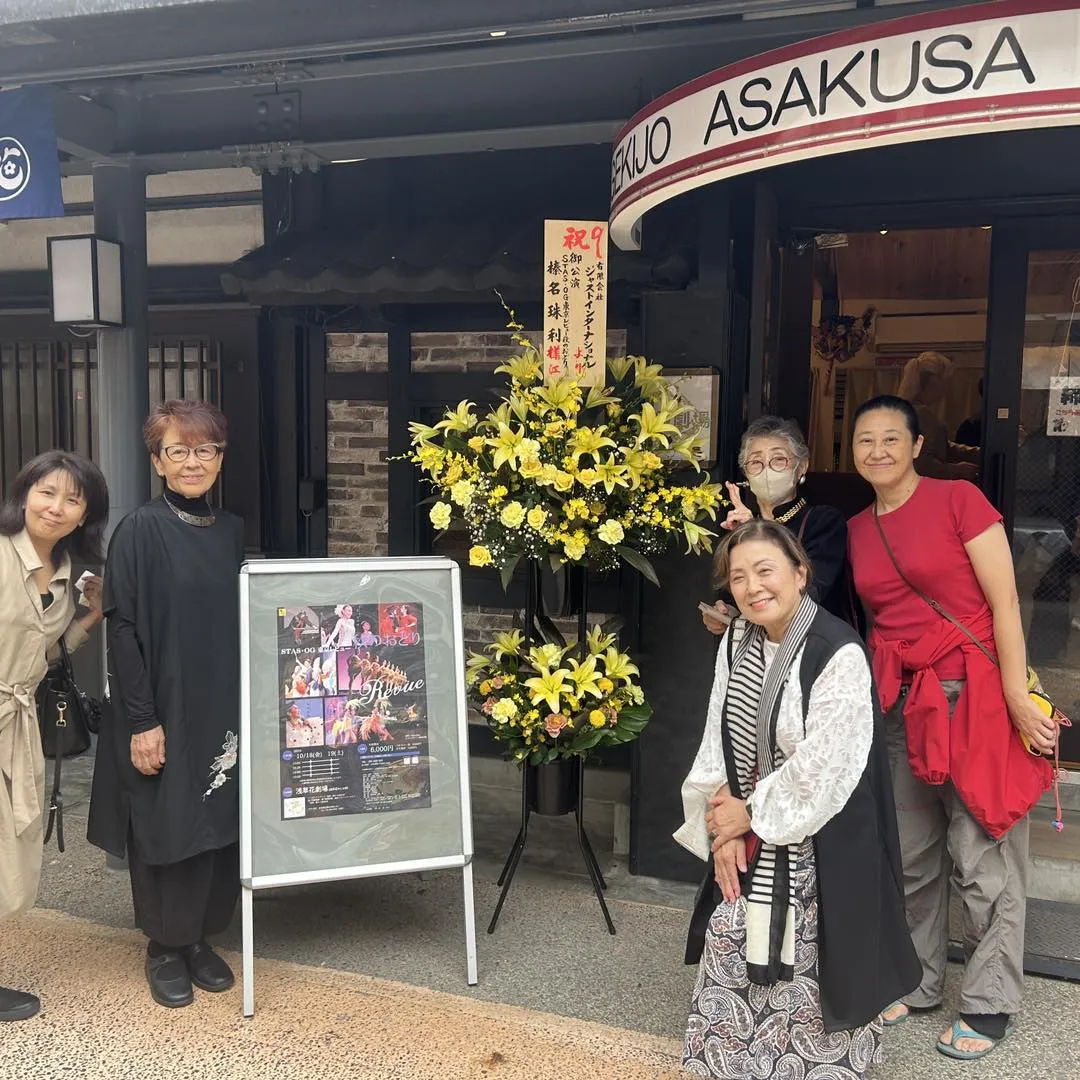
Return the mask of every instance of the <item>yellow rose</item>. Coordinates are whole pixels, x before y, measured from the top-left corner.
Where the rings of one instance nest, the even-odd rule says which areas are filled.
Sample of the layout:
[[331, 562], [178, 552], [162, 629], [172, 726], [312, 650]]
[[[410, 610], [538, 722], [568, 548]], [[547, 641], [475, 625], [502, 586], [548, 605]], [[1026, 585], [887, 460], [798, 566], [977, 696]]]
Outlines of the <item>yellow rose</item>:
[[485, 443], [485, 437], [477, 435], [468, 440], [468, 445], [475, 453], [479, 453], [483, 450]]
[[479, 692], [486, 696], [490, 694], [492, 690], [492, 688], [490, 680], [484, 680], [479, 685]]
[[609, 679], [605, 677], [601, 677], [598, 681], [598, 688], [605, 694], [610, 694], [614, 689], [614, 683]]
[[528, 512], [526, 519], [529, 526], [535, 530], [539, 530], [543, 526], [547, 519], [547, 513], [541, 506], [535, 506]]
[[518, 501], [510, 501], [503, 509], [500, 515], [500, 519], [501, 523], [509, 528], [519, 528], [526, 516], [523, 506]]
[[452, 514], [452, 509], [449, 504], [440, 501], [434, 504], [429, 513], [429, 517], [433, 525], [440, 530], [444, 530], [448, 528], [451, 522]]
[[607, 724], [607, 720], [605, 714], [599, 710], [592, 710], [589, 714], [589, 723], [595, 728], [599, 728], [603, 727]]
[[554, 485], [557, 491], [562, 492], [567, 492], [574, 486], [574, 477], [567, 472], [559, 471], [554, 481]]
[[587, 468], [579, 471], [577, 478], [585, 487], [590, 487], [597, 482], [597, 474], [595, 469], [591, 468]]
[[492, 564], [492, 557], [488, 547], [478, 545], [470, 548], [468, 557], [470, 566], [484, 567]]
[[543, 468], [538, 457], [528, 457], [520, 460], [518, 472], [522, 477], [528, 479], [533, 479], [541, 475]]

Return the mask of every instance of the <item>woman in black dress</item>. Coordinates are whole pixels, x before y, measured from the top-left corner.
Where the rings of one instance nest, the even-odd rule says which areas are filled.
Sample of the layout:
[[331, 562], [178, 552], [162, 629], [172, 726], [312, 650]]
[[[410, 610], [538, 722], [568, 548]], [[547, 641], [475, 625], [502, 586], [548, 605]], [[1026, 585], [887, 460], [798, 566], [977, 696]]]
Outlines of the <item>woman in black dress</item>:
[[[841, 511], [829, 505], [810, 505], [799, 491], [809, 467], [810, 453], [801, 431], [795, 422], [772, 416], [763, 416], [748, 425], [741, 442], [738, 459], [752, 497], [750, 506], [744, 502], [738, 485], [727, 483], [732, 508], [721, 526], [729, 532], [756, 517], [783, 525], [796, 536], [809, 558], [813, 569], [810, 597], [831, 613], [851, 622], [847, 583], [847, 524]], [[735, 612], [720, 601], [712, 609], [702, 609], [703, 622], [713, 634], [723, 634]]]
[[151, 414], [143, 431], [153, 466], [166, 485], [162, 495], [133, 512], [119, 524], [109, 548], [104, 590], [112, 711], [103, 725], [94, 779], [88, 835], [93, 845], [128, 858], [136, 922], [149, 938], [145, 969], [153, 1000], [169, 1008], [192, 1002], [193, 987], [218, 992], [233, 986], [233, 972], [205, 941], [228, 927], [239, 894], [237, 740], [239, 725], [239, 644], [238, 577], [243, 551], [242, 520], [208, 505], [206, 496], [219, 476], [226, 439], [226, 419], [216, 407], [199, 401], [166, 401]]

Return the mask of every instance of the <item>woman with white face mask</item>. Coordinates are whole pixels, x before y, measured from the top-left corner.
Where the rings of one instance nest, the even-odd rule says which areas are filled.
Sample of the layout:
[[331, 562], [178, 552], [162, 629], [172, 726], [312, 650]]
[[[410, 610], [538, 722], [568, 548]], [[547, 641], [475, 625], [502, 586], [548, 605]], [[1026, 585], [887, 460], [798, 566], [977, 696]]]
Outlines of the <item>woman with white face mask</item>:
[[[751, 423], [744, 434], [739, 451], [739, 462], [752, 498], [748, 506], [739, 485], [728, 483], [727, 488], [732, 507], [721, 526], [729, 532], [756, 517], [783, 525], [796, 536], [808, 554], [813, 568], [812, 598], [834, 615], [851, 621], [847, 567], [847, 527], [843, 513], [831, 506], [811, 506], [799, 492], [809, 465], [809, 449], [797, 424], [774, 416], [764, 416]], [[701, 605], [703, 623], [714, 634], [723, 634], [734, 612], [731, 607], [719, 602], [713, 606]]]

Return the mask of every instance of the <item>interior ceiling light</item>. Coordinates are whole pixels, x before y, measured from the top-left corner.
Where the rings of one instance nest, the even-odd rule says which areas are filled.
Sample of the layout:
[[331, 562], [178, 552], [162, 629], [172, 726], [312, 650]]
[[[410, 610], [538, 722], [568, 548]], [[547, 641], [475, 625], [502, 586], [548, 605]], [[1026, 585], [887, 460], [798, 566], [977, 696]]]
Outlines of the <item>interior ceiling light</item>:
[[880, 235], [884, 236], [888, 234], [888, 228], [884, 227], [880, 229], [879, 230]]
[[494, 30], [489, 32], [489, 36], [492, 38], [502, 38], [507, 36], [508, 31], [504, 30]]

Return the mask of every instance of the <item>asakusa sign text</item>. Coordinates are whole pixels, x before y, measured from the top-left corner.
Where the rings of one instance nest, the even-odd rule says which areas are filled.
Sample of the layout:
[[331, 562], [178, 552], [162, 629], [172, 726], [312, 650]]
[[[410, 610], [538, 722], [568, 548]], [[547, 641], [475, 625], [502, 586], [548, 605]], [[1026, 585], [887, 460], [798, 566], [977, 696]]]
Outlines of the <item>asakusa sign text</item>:
[[1080, 115], [1080, 13], [1072, 0], [1037, 0], [1031, 3], [1001, 3], [923, 15], [837, 34], [741, 62], [691, 82], [653, 103], [631, 120], [616, 141], [612, 162], [612, 237], [622, 247], [638, 247], [637, 223], [646, 210], [682, 192], [725, 177], [810, 156], [1001, 127], [1027, 127], [1078, 122]]

